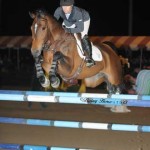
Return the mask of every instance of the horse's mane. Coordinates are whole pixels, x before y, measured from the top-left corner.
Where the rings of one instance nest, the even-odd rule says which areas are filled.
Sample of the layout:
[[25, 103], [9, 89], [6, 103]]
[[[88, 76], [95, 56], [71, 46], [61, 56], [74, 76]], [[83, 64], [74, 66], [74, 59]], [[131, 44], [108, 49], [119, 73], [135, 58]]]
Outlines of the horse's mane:
[[54, 25], [54, 27], [56, 27], [60, 26], [61, 28], [61, 23], [53, 16], [45, 9], [37, 9], [36, 12], [37, 16], [47, 16], [51, 21]]

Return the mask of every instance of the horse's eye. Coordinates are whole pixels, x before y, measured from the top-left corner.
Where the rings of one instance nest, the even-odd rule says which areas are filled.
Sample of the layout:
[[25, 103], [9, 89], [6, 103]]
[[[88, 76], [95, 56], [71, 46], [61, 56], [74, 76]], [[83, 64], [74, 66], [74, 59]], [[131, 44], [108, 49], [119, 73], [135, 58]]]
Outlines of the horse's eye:
[[42, 27], [42, 30], [45, 30], [46, 28], [47, 27]]

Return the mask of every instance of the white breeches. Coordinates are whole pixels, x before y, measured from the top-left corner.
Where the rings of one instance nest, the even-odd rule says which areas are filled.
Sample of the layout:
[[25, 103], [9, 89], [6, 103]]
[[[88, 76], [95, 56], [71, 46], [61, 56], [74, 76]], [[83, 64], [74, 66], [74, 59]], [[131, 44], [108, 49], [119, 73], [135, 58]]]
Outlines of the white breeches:
[[89, 28], [90, 24], [90, 19], [85, 22], [84, 23], [84, 29], [81, 33], [82, 38], [85, 36], [83, 35], [88, 35]]

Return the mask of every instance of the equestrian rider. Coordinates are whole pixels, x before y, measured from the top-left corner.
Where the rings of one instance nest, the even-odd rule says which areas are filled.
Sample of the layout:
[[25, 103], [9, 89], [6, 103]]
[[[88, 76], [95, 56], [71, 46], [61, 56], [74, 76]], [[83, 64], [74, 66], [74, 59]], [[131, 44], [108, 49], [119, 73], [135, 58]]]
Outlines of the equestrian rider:
[[88, 33], [90, 22], [90, 18], [89, 13], [85, 10], [81, 8], [74, 6], [74, 0], [60, 0], [60, 7], [57, 8], [54, 13], [54, 16], [57, 20], [62, 19], [63, 19], [63, 21], [62, 25], [66, 31], [67, 32], [75, 34], [76, 33], [81, 33], [81, 42], [82, 48], [84, 51], [86, 55], [86, 66], [89, 67], [93, 66], [95, 63], [93, 59], [92, 58], [92, 46], [90, 41], [88, 37]]

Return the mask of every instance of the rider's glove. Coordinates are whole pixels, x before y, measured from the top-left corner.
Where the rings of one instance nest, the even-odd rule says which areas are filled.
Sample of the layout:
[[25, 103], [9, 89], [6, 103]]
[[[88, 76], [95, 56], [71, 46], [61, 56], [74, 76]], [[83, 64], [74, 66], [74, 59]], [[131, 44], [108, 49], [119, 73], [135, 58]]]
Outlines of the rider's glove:
[[63, 25], [62, 27], [63, 27], [66, 32], [71, 33], [71, 29], [69, 28], [65, 28], [67, 27]]
[[71, 29], [69, 28], [65, 28], [65, 30], [66, 32], [71, 33]]

